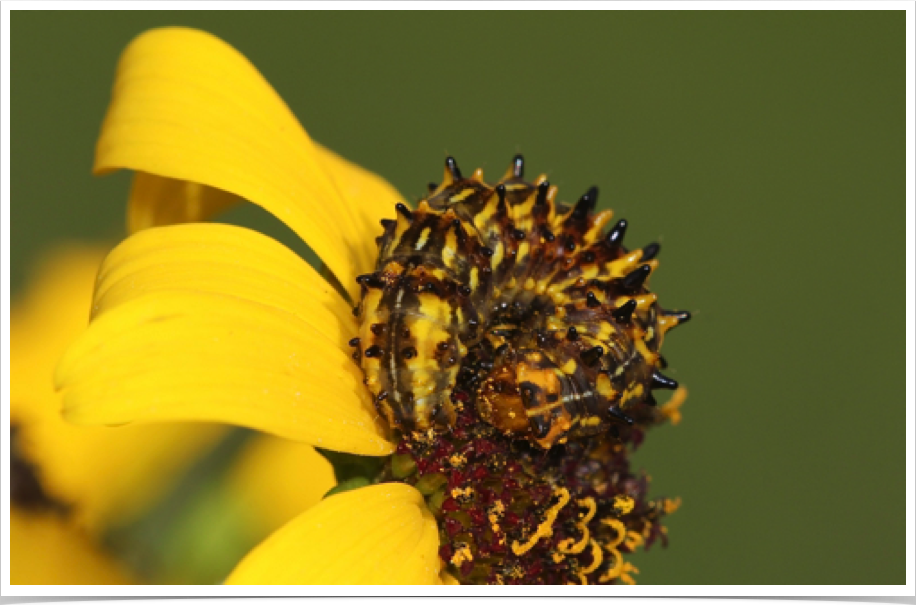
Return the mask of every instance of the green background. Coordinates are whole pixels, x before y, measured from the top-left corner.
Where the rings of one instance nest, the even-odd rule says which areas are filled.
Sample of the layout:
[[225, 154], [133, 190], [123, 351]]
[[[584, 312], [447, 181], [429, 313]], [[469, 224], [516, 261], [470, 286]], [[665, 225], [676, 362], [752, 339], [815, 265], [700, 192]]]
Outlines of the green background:
[[[574, 199], [593, 183], [602, 187], [602, 205], [630, 220], [629, 245], [663, 240], [662, 265], [652, 284], [665, 307], [695, 310], [695, 320], [671, 334], [664, 348], [674, 376], [691, 389], [682, 425], [653, 433], [636, 458], [652, 475], [655, 494], [682, 495], [685, 505], [669, 522], [671, 546], [637, 556], [641, 583], [728, 584], [885, 584], [905, 582], [905, 455], [904, 332], [897, 305], [904, 301], [905, 109], [905, 12], [309, 13], [16, 13], [12, 17], [12, 215], [12, 288], [21, 290], [29, 266], [46, 247], [61, 239], [122, 236], [128, 176], [94, 179], [89, 173], [96, 134], [107, 103], [117, 55], [133, 36], [153, 26], [182, 24], [207, 29], [242, 50], [278, 90], [315, 139], [386, 177], [410, 200], [423, 195], [427, 181], [440, 179], [444, 154], [454, 154], [466, 173], [481, 165], [490, 177], [500, 175], [516, 150], [525, 153], [530, 174], [547, 171], [564, 199]], [[291, 233], [264, 213], [250, 208], [231, 213], [229, 220], [254, 225], [292, 243]]]

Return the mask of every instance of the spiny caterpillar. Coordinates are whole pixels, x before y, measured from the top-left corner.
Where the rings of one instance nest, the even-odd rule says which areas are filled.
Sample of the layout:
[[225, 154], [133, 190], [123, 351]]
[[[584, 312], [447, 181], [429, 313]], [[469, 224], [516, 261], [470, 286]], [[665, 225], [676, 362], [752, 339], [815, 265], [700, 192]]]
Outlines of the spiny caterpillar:
[[622, 244], [628, 223], [621, 219], [605, 233], [612, 211], [595, 212], [598, 190], [591, 187], [572, 207], [556, 202], [557, 189], [542, 174], [533, 184], [524, 180], [524, 159], [519, 155], [495, 187], [484, 183], [481, 170], [464, 179], [453, 157], [447, 158], [443, 183], [433, 186], [414, 211], [399, 203], [396, 220], [383, 220], [376, 271], [358, 278], [363, 297], [354, 312], [360, 317], [359, 335], [351, 341], [379, 410], [404, 435], [452, 428], [464, 403], [452, 396], [467, 355], [484, 343], [491, 352], [484, 377], [474, 380], [476, 409], [481, 419], [509, 437], [525, 439], [543, 449], [571, 440], [605, 433], [618, 434], [618, 426], [634, 424], [630, 410], [641, 404], [655, 405], [652, 389], [675, 389], [678, 383], [657, 371], [666, 364], [659, 352], [666, 331], [690, 318], [689, 313], [662, 310], [645, 284], [657, 265], [658, 243], [630, 251]]

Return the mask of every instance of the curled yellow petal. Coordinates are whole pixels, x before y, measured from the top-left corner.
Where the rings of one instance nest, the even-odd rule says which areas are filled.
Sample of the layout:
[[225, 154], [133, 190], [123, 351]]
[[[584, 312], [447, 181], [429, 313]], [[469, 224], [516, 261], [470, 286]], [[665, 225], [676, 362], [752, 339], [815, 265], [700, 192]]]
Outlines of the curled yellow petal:
[[225, 432], [225, 427], [214, 425], [181, 425], [175, 424], [118, 429], [72, 426], [60, 417], [61, 400], [53, 385], [54, 366], [67, 346], [85, 327], [89, 313], [95, 275], [105, 251], [102, 246], [65, 245], [50, 253], [23, 298], [15, 302], [11, 311], [10, 364], [11, 423], [16, 427], [15, 446], [19, 455], [36, 467], [44, 490], [54, 499], [69, 506], [72, 521], [94, 534], [131, 521], [149, 509], [193, 462], [216, 443]]
[[127, 220], [128, 232], [132, 233], [148, 228], [163, 225], [203, 221], [238, 203], [241, 198], [228, 192], [195, 182], [173, 179], [143, 172], [135, 172], [128, 205]]
[[63, 390], [64, 416], [73, 423], [115, 425], [137, 422], [188, 421], [214, 421], [249, 427], [322, 447], [364, 455], [385, 455], [392, 451], [370, 401], [359, 371], [348, 355], [311, 324], [289, 311], [226, 294], [162, 290], [135, 298], [101, 314], [65, 353], [56, 370], [55, 381]]
[[326, 499], [277, 531], [249, 554], [230, 575], [226, 584], [439, 584], [438, 532], [435, 520], [427, 508], [422, 496], [414, 487], [393, 483], [372, 486], [335, 495]]
[[93, 314], [97, 317], [118, 306], [143, 295], [168, 291], [204, 292], [240, 298], [285, 311], [311, 326], [324, 338], [315, 343], [316, 348], [328, 341], [341, 350], [351, 351], [345, 344], [358, 330], [349, 305], [321, 276], [297, 255], [274, 240], [251, 230], [228, 225], [206, 223], [167, 226], [143, 231], [128, 238], [111, 252], [100, 268], [93, 304]]
[[151, 30], [135, 39], [126, 49], [119, 63], [111, 101], [96, 148], [95, 171], [102, 174], [123, 167], [179, 181], [195, 183], [230, 193], [260, 205], [286, 223], [307, 242], [353, 296], [359, 291], [353, 278], [372, 267], [372, 251], [364, 242], [377, 234], [378, 227], [367, 233], [367, 225], [378, 217], [381, 202], [368, 198], [383, 190], [388, 197], [399, 197], [389, 188], [377, 186], [380, 179], [351, 169], [321, 148], [315, 146], [287, 106], [253, 66], [239, 52], [212, 35], [183, 27]]

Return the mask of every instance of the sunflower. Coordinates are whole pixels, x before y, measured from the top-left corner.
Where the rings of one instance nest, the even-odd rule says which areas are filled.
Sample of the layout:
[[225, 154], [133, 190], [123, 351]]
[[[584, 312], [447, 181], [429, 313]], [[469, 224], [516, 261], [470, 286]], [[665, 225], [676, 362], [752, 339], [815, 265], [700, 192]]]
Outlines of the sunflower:
[[[563, 471], [620, 495], [598, 504], [579, 487], [552, 486], [522, 468], [558, 474], [563, 460], [529, 453], [524, 462], [501, 463], [503, 476], [489, 475], [484, 463], [510, 454], [508, 442], [496, 433], [472, 434], [479, 459], [467, 459], [450, 440], [411, 451], [380, 415], [351, 349], [359, 329], [352, 310], [379, 255], [375, 238], [396, 207], [409, 216], [409, 206], [390, 184], [311, 141], [292, 113], [252, 65], [234, 49], [209, 34], [182, 28], [151, 30], [133, 41], [120, 59], [112, 99], [97, 146], [95, 171], [98, 175], [124, 168], [136, 171], [127, 214], [132, 235], [107, 256], [99, 272], [90, 327], [65, 353], [55, 375], [63, 394], [65, 418], [82, 425], [183, 421], [232, 423], [337, 452], [387, 459], [381, 472], [341, 488], [282, 527], [242, 560], [226, 582], [240, 584], [423, 584], [467, 582], [575, 581], [632, 581], [633, 567], [620, 555], [665, 535], [658, 518], [677, 507], [673, 500], [646, 501], [646, 478], [630, 474], [623, 445], [600, 440], [577, 454], [581, 463]], [[257, 204], [281, 219], [311, 247], [325, 265], [324, 275], [272, 239], [241, 227], [200, 222], [242, 199]], [[498, 480], [525, 501], [525, 512], [509, 510], [492, 500], [480, 510], [460, 508]], [[496, 541], [491, 550], [460, 540], [463, 522]], [[667, 407], [646, 414], [648, 425], [673, 417], [680, 395]], [[461, 470], [446, 479], [438, 471], [444, 458]], [[456, 479], [479, 481], [480, 490], [455, 486]], [[503, 527], [521, 527], [513, 542]], [[596, 475], [594, 460], [608, 462]]]

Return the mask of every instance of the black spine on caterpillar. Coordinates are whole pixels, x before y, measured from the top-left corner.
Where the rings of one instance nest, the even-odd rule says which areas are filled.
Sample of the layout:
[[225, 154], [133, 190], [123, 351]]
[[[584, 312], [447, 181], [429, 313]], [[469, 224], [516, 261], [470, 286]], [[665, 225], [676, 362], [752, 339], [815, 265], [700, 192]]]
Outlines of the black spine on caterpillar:
[[375, 272], [358, 278], [362, 288], [359, 338], [354, 340], [369, 390], [392, 426], [406, 432], [451, 426], [457, 417], [451, 395], [467, 352], [482, 345], [498, 353], [485, 377], [477, 382], [476, 405], [481, 418], [507, 434], [525, 438], [545, 448], [566, 439], [598, 434], [616, 424], [633, 422], [627, 411], [641, 403], [654, 404], [650, 390], [678, 386], [658, 372], [663, 333], [688, 319], [690, 314], [660, 311], [645, 282], [657, 266], [657, 244], [629, 252], [622, 244], [627, 224], [621, 220], [605, 234], [611, 211], [595, 212], [598, 189], [592, 188], [571, 207], [555, 203], [556, 191], [542, 175], [533, 184], [523, 180], [523, 161], [519, 155], [496, 187], [485, 185], [480, 171], [465, 179], [452, 158], [447, 159], [444, 180], [412, 211], [399, 204], [396, 221], [385, 221]]

